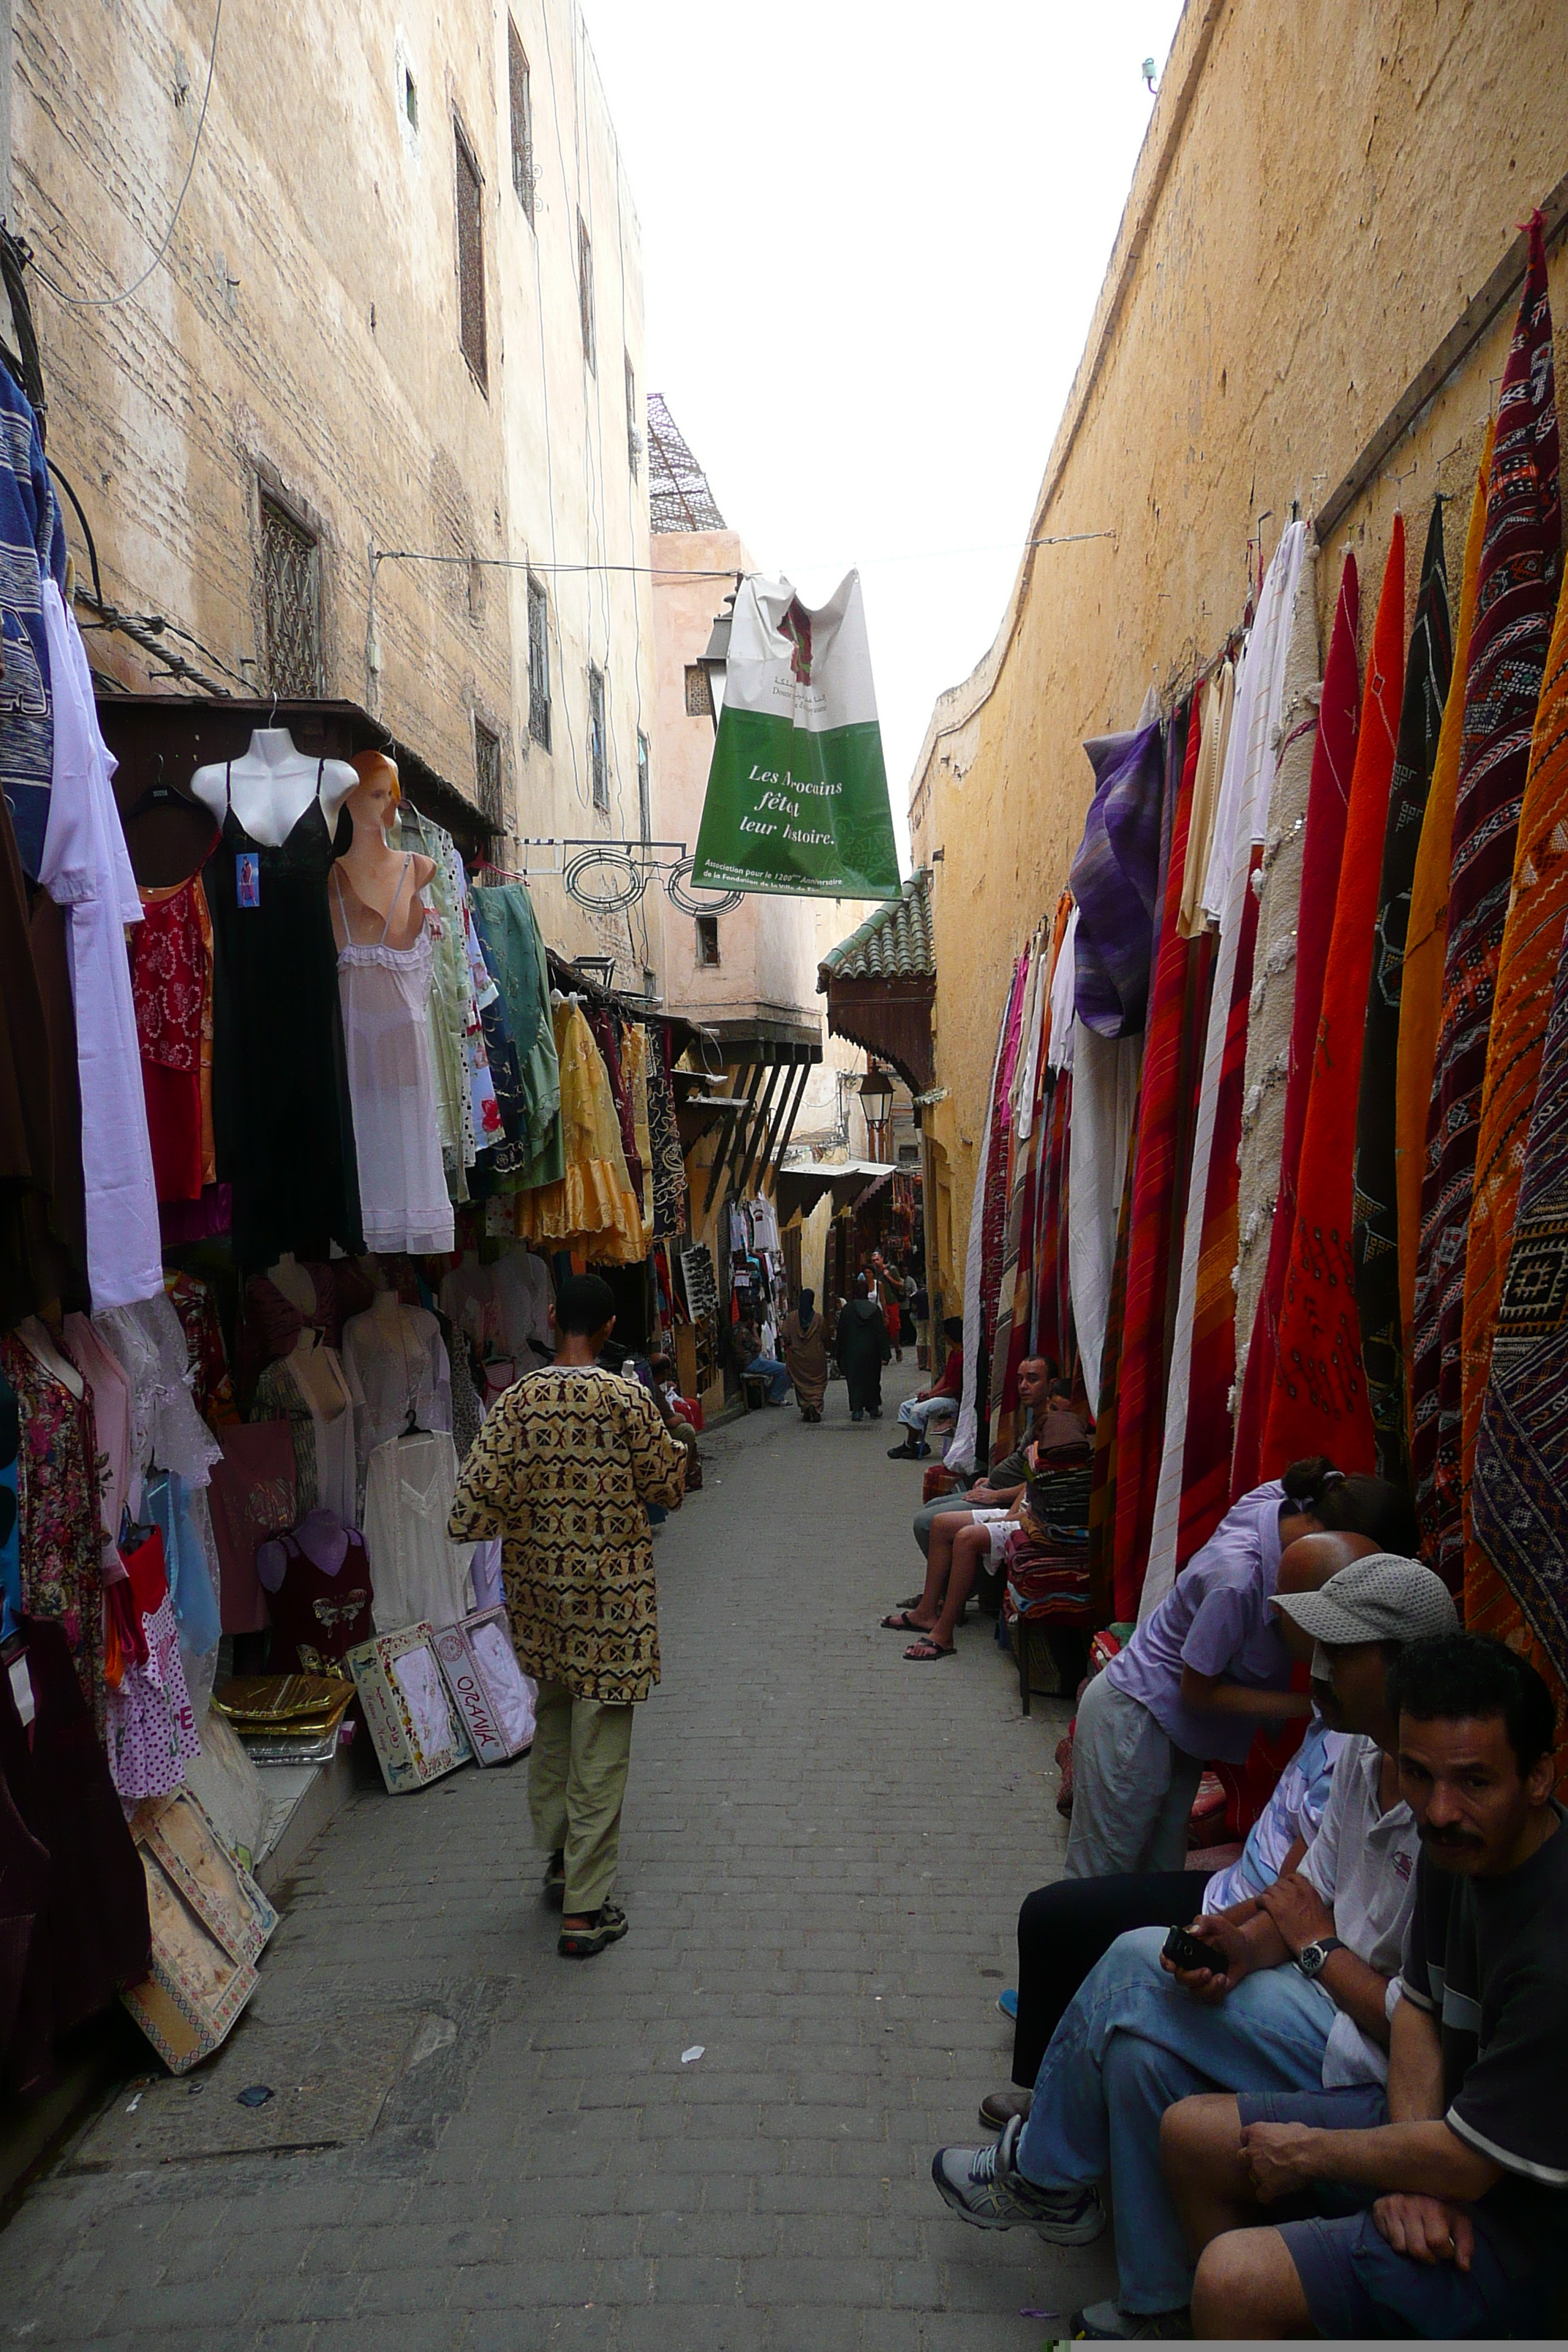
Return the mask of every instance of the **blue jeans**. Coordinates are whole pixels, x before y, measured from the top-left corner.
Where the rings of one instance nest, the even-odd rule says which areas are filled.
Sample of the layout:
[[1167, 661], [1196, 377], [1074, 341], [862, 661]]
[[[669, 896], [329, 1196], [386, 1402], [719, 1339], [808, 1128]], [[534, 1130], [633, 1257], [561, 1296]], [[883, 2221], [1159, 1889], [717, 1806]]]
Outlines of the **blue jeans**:
[[782, 1404], [787, 1400], [791, 1386], [787, 1370], [783, 1361], [760, 1354], [744, 1367], [746, 1374], [766, 1378], [770, 1381], [769, 1402], [773, 1404]]
[[1058, 2023], [1036, 2077], [1033, 2105], [1017, 2147], [1018, 2169], [1039, 2186], [1084, 2185], [1110, 2174], [1114, 2200], [1121, 2306], [1139, 2314], [1179, 2309], [1190, 2302], [1194, 2266], [1159, 2165], [1159, 2128], [1164, 2109], [1185, 2096], [1206, 2091], [1320, 2089], [1324, 2047], [1337, 2010], [1330, 1995], [1289, 1964], [1247, 1977], [1218, 2008], [1195, 2001], [1159, 1968], [1165, 1930], [1155, 1927], [1124, 1933], [1092, 1969]]
[[897, 1419], [906, 1427], [930, 1438], [929, 1423], [933, 1420], [955, 1421], [958, 1406], [951, 1397], [922, 1399], [906, 1399], [899, 1405]]

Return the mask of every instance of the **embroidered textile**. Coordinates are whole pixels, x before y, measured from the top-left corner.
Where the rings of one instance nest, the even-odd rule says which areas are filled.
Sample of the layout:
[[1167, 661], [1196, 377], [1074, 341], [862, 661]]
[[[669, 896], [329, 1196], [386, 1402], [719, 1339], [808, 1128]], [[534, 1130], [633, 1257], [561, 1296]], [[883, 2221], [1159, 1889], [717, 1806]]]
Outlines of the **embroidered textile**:
[[1355, 1123], [1384, 842], [1405, 684], [1404, 519], [1396, 512], [1384, 576], [1365, 684], [1336, 904], [1301, 1147], [1296, 1214], [1279, 1322], [1274, 1381], [1261, 1449], [1261, 1475], [1268, 1480], [1301, 1456], [1323, 1453], [1346, 1472], [1372, 1470], [1376, 1451], [1361, 1356], [1352, 1244]]
[[[1530, 1119], [1540, 1076], [1568, 903], [1568, 586], [1560, 587], [1557, 617], [1534, 725], [1530, 772], [1521, 815], [1511, 896], [1502, 942], [1488, 1058], [1468, 1244], [1465, 1305], [1464, 1470], [1467, 1498], [1490, 1358], [1498, 1300], [1510, 1258]], [[1510, 1637], [1519, 1621], [1518, 1604], [1495, 1574], [1485, 1549], [1467, 1533], [1464, 1618], [1468, 1628]]]
[[44, 621], [42, 589], [58, 525], [39, 428], [26, 396], [5, 368], [0, 365], [0, 783], [11, 809], [23, 870], [31, 881], [40, 878], [50, 806], [54, 755], [51, 670]]
[[1364, 1370], [1380, 1474], [1400, 1484], [1408, 1483], [1407, 1393], [1398, 1286], [1395, 1091], [1403, 961], [1415, 861], [1451, 676], [1452, 648], [1442, 531], [1442, 500], [1433, 501], [1415, 625], [1410, 645], [1384, 838], [1357, 1112], [1352, 1237], [1355, 1289]]
[[102, 1544], [97, 1455], [89, 1390], [77, 1399], [16, 1333], [0, 1334], [0, 1369], [16, 1397], [20, 1424], [16, 1473], [22, 1613], [58, 1623], [85, 1701], [101, 1735], [105, 1702], [102, 1613]]
[[1144, 1049], [1122, 1326], [1117, 1382], [1117, 1487], [1113, 1556], [1118, 1591], [1133, 1595], [1130, 1608], [1115, 1608], [1116, 1616], [1132, 1615], [1146, 1564], [1159, 1467], [1170, 1338], [1170, 1259], [1184, 1211], [1185, 1147], [1190, 1145], [1190, 1123], [1182, 1114], [1192, 1091], [1190, 999], [1206, 941], [1191, 941], [1178, 930], [1196, 772], [1200, 751], [1202, 694], [1194, 692], [1173, 814], [1160, 934]]
[[1155, 723], [1085, 746], [1096, 772], [1096, 785], [1081, 842], [1069, 870], [1068, 887], [1080, 911], [1075, 946], [1075, 1013], [1087, 1028], [1108, 1040], [1142, 1032], [1148, 999], [1160, 854], [1163, 752], [1160, 727]]
[[1533, 721], [1552, 627], [1560, 551], [1558, 436], [1553, 390], [1552, 327], [1541, 215], [1529, 224], [1530, 256], [1521, 308], [1502, 382], [1465, 693], [1464, 733], [1456, 797], [1442, 1013], [1424, 1175], [1412, 1391], [1412, 1454], [1417, 1508], [1433, 1564], [1456, 1589], [1462, 1574], [1462, 1346], [1468, 1234], [1489, 1025]]
[[1402, 1336], [1407, 1395], [1406, 1433], [1410, 1427], [1408, 1391], [1414, 1352], [1414, 1315], [1426, 1135], [1441, 1017], [1455, 797], [1462, 742], [1466, 680], [1485, 526], [1487, 488], [1495, 426], [1489, 425], [1474, 487], [1462, 572], [1449, 689], [1415, 864], [1403, 967], [1395, 1097], [1397, 1226]]
[[1321, 677], [1317, 613], [1317, 548], [1309, 538], [1299, 581], [1286, 657], [1279, 746], [1258, 885], [1258, 918], [1248, 1022], [1237, 1197], [1237, 1241], [1235, 1322], [1237, 1379], [1244, 1378], [1247, 1350], [1264, 1282], [1279, 1183], [1297, 978], [1307, 814], [1318, 731]]
[[652, 1152], [654, 1211], [652, 1230], [656, 1238], [669, 1241], [686, 1230], [688, 1199], [687, 1181], [675, 1111], [668, 1030], [661, 1025], [653, 1034], [647, 1066], [649, 1132]]
[[682, 1498], [686, 1454], [639, 1383], [592, 1367], [541, 1370], [518, 1381], [493, 1408], [458, 1479], [448, 1527], [456, 1538], [501, 1538], [503, 1586], [514, 1647], [524, 1673], [565, 1684], [574, 1696], [618, 1706], [645, 1698], [660, 1675], [648, 1504], [673, 1508]]

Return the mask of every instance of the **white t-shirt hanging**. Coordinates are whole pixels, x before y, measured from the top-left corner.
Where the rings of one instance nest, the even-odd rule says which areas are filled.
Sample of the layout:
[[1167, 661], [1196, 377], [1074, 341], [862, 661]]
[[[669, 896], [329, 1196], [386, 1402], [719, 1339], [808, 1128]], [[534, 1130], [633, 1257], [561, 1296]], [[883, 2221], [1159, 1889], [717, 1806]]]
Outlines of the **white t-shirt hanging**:
[[161, 1236], [124, 927], [143, 918], [112, 793], [113, 761], [100, 734], [86, 656], [76, 624], [52, 580], [44, 580], [43, 606], [54, 693], [53, 787], [39, 879], [52, 899], [68, 911], [68, 946], [77, 1032], [89, 1291], [94, 1313], [162, 1294]]
[[452, 1423], [450, 1366], [437, 1321], [427, 1310], [399, 1306], [395, 1317], [374, 1308], [349, 1319], [343, 1329], [342, 1361], [355, 1409], [356, 1449], [362, 1482], [375, 1449], [405, 1430], [411, 1412], [418, 1428], [450, 1433]]
[[474, 1605], [470, 1580], [471, 1544], [454, 1544], [446, 1533], [458, 1471], [451, 1437], [437, 1432], [392, 1439], [376, 1449], [368, 1466], [363, 1535], [374, 1590], [373, 1612], [377, 1633], [395, 1632], [415, 1622], [427, 1622], [438, 1630], [469, 1612]]

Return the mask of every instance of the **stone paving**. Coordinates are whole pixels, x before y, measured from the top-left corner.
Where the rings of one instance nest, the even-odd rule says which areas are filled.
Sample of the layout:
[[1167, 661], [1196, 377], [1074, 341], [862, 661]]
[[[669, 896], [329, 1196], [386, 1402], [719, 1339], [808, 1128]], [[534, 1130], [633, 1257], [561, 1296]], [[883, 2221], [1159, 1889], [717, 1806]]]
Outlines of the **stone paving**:
[[[908, 1524], [921, 1473], [887, 1458], [893, 1402], [918, 1383], [910, 1362], [888, 1373], [889, 1419], [853, 1429], [839, 1383], [816, 1429], [789, 1409], [755, 1415], [705, 1438], [708, 1484], [658, 1537], [664, 1682], [637, 1721], [619, 1889], [634, 1924], [627, 1940], [588, 1965], [556, 1958], [553, 1917], [538, 1903], [522, 1769], [461, 1774], [395, 1801], [368, 1788], [335, 1820], [289, 1885], [257, 1997], [207, 2089], [254, 2081], [279, 2050], [310, 2047], [300, 2139], [343, 2142], [265, 2156], [215, 2154], [211, 2111], [198, 2148], [126, 2156], [128, 2092], [29, 2193], [0, 2241], [0, 2344], [306, 2352], [938, 2352], [1037, 2346], [1047, 2331], [1035, 2316], [1114, 2291], [1108, 2242], [1072, 2253], [967, 2228], [940, 2204], [928, 2175], [934, 2145], [978, 2138], [977, 2099], [1006, 2078], [1009, 2032], [994, 1997], [1014, 1973], [1013, 1926], [1020, 1895], [1058, 1870], [1064, 1834], [1053, 1803], [1062, 1706], [1037, 1698], [1028, 1721], [986, 1621], [970, 1620], [952, 1664], [914, 1667], [876, 1619], [920, 1580]], [[389, 2046], [404, 2054], [372, 2128], [363, 2085]]]

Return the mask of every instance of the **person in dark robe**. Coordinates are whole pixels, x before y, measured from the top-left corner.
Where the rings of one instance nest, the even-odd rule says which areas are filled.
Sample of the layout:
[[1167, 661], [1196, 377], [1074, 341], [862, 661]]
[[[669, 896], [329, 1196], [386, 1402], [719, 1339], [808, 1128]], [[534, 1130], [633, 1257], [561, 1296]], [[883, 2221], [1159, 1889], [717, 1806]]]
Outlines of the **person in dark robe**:
[[803, 1287], [795, 1308], [783, 1320], [779, 1331], [780, 1342], [804, 1423], [820, 1423], [828, 1370], [826, 1328], [823, 1317], [816, 1312], [814, 1290]]
[[881, 1417], [881, 1369], [892, 1354], [891, 1340], [879, 1300], [871, 1296], [868, 1276], [863, 1273], [855, 1276], [854, 1296], [839, 1317], [837, 1333], [837, 1356], [847, 1380], [852, 1423]]

